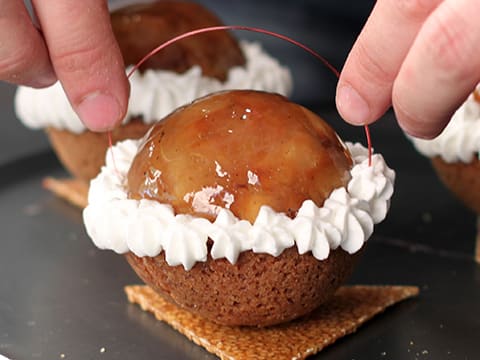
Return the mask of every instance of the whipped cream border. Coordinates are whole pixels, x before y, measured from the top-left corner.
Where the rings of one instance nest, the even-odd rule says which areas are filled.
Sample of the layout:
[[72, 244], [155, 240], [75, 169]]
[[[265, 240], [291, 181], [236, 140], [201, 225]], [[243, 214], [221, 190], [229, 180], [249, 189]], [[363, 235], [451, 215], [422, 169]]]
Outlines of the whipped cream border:
[[[143, 73], [135, 72], [130, 78], [131, 91], [127, 113], [123, 121], [124, 125], [134, 117], [141, 116], [144, 122], [148, 124], [160, 120], [174, 110], [198, 98], [217, 91], [241, 89], [260, 90], [277, 93], [288, 96], [292, 93], [293, 83], [293, 78], [288, 68], [282, 65], [265, 51], [260, 44], [256, 42], [240, 41], [240, 46], [246, 58], [245, 66], [237, 66], [230, 69], [225, 82], [221, 82], [215, 78], [203, 76], [200, 66], [194, 66], [185, 72], [180, 74], [172, 71], [162, 70], [148, 70]], [[34, 129], [49, 127], [67, 130], [78, 134], [84, 132], [86, 128], [72, 108], [60, 83], [56, 82], [53, 86], [42, 89], [36, 89], [23, 86], [18, 87], [15, 96], [15, 111], [17, 116], [25, 126]]]
[[[128, 200], [125, 185], [128, 172], [141, 140], [127, 140], [119, 143], [107, 152], [105, 165], [98, 176], [91, 181], [87, 206], [82, 213], [87, 233], [98, 248], [112, 250], [120, 254], [130, 251], [140, 257], [153, 257], [165, 251], [167, 263], [171, 266], [182, 265], [187, 271], [197, 263], [206, 261], [208, 254], [207, 242], [210, 238], [213, 242], [210, 254], [214, 259], [225, 258], [233, 265], [242, 251], [251, 250], [256, 253], [266, 253], [277, 257], [286, 249], [296, 245], [300, 254], [310, 252], [319, 260], [327, 259], [330, 251], [339, 247], [351, 254], [357, 252], [373, 232], [373, 227], [386, 217], [393, 192], [395, 172], [388, 167], [380, 154], [372, 155], [372, 166], [368, 165], [368, 150], [360, 144], [346, 143], [354, 163], [351, 172], [351, 179], [346, 187], [335, 188], [320, 208], [311, 200], [304, 200], [295, 218], [291, 219], [282, 213], [278, 213], [267, 206], [262, 206], [254, 223], [238, 219], [230, 210], [221, 209], [214, 223], [202, 218], [181, 214], [175, 215], [171, 206], [151, 200]], [[112, 150], [115, 154], [115, 165], [112, 158]]]
[[[475, 100], [473, 92], [460, 107], [456, 110], [449, 123], [439, 136], [430, 140], [420, 139], [408, 136], [418, 151], [425, 156], [430, 157], [440, 156], [445, 162], [450, 163], [458, 162], [469, 163], [476, 157], [480, 160], [480, 103]], [[480, 84], [478, 84], [475, 90], [480, 91]]]

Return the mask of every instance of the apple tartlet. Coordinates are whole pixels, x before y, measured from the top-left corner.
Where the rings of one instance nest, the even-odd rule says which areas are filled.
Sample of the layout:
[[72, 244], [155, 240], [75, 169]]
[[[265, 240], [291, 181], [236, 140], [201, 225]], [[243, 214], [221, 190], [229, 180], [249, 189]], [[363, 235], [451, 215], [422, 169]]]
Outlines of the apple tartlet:
[[280, 95], [257, 91], [237, 90], [211, 94], [175, 111], [151, 128], [143, 139], [120, 142], [108, 152], [102, 172], [91, 182], [88, 205], [83, 213], [86, 230], [96, 246], [123, 254], [141, 279], [167, 300], [220, 324], [233, 325], [266, 326], [286, 322], [307, 314], [327, 300], [349, 275], [365, 242], [372, 234], [374, 225], [385, 218], [393, 191], [394, 173], [379, 154], [374, 154], [369, 165], [367, 149], [359, 144], [343, 143], [331, 127], [314, 113]]

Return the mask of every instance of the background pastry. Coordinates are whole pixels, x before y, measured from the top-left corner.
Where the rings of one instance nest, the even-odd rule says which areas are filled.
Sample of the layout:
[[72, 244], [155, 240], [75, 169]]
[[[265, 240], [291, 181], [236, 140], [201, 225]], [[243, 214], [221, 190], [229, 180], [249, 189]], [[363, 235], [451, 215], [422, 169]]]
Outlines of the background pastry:
[[[224, 89], [250, 88], [280, 93], [286, 95], [290, 94], [292, 82], [289, 71], [264, 52], [258, 44], [245, 42], [239, 44], [229, 32], [219, 31], [199, 35], [175, 44], [148, 60], [131, 78], [131, 96], [127, 113], [123, 125], [112, 132], [113, 143], [122, 139], [142, 137], [152, 122], [158, 121], [174, 109], [208, 93]], [[15, 100], [15, 108], [18, 117], [29, 127], [46, 129], [53, 147], [63, 164], [75, 177], [88, 181], [97, 174], [103, 164], [108, 142], [106, 135], [87, 131], [70, 106], [61, 86], [57, 84], [45, 89], [33, 89], [19, 86]], [[154, 3], [135, 5], [120, 9], [111, 14], [112, 26], [127, 66], [136, 63], [151, 50], [168, 39], [192, 29], [209, 26], [221, 25], [220, 20], [208, 10], [196, 3], [172, 1], [159, 1]]]
[[427, 140], [410, 138], [419, 152], [430, 158], [433, 167], [441, 180], [463, 203], [478, 215], [478, 222], [476, 259], [480, 262], [480, 83], [475, 90], [455, 113], [450, 122], [441, 134], [433, 140]]

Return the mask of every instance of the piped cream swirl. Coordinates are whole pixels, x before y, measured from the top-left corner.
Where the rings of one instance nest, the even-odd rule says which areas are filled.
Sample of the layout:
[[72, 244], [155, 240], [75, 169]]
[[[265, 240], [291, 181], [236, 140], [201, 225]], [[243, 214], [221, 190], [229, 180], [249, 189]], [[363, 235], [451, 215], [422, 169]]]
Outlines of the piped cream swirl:
[[[460, 162], [469, 163], [476, 157], [480, 159], [480, 103], [472, 93], [453, 115], [449, 123], [440, 135], [433, 139], [429, 140], [410, 138], [419, 152], [426, 156], [431, 157], [440, 156], [446, 163]], [[480, 83], [475, 90], [480, 93]]]
[[[362, 145], [346, 143], [354, 162], [348, 187], [334, 189], [321, 208], [309, 200], [304, 201], [297, 214], [293, 219], [266, 206], [262, 206], [254, 223], [238, 219], [229, 209], [221, 209], [213, 222], [189, 215], [175, 214], [171, 206], [152, 200], [135, 200], [127, 198], [126, 177], [140, 141], [128, 140], [119, 143], [107, 152], [106, 163], [99, 175], [91, 181], [87, 208], [82, 212], [87, 232], [97, 247], [121, 253], [132, 252], [138, 256], [154, 257], [164, 251], [167, 263], [172, 266], [181, 265], [187, 270], [197, 263], [206, 261], [208, 254], [207, 242], [209, 238], [213, 243], [210, 253], [213, 259], [225, 258], [233, 264], [241, 252], [246, 250], [278, 256], [286, 249], [296, 245], [300, 254], [311, 252], [319, 260], [327, 259], [330, 251], [340, 247], [351, 254], [357, 252], [373, 233], [373, 225], [385, 219], [393, 191], [395, 173], [386, 164], [382, 156], [376, 153], [372, 158], [372, 166], [368, 166], [368, 152]], [[115, 166], [110, 154], [115, 152]]]
[[[131, 93], [127, 113], [123, 123], [127, 122], [134, 117], [141, 116], [144, 122], [149, 123], [160, 120], [178, 107], [185, 105], [198, 98], [214, 92], [225, 90], [244, 89], [261, 90], [289, 96], [292, 91], [293, 83], [290, 71], [263, 50], [260, 44], [243, 41], [240, 44], [246, 59], [246, 66], [240, 66], [230, 69], [226, 82], [221, 82], [214, 78], [202, 76], [202, 69], [198, 66], [194, 66], [184, 73], [180, 74], [172, 71], [160, 70], [148, 70], [143, 73], [135, 72], [130, 79]], [[87, 130], [70, 105], [61, 85], [58, 81], [48, 88], [40, 89], [35, 89], [23, 86], [18, 87], [15, 97], [15, 110], [18, 118], [28, 127], [35, 129], [50, 127], [67, 130], [76, 133], [80, 133]]]

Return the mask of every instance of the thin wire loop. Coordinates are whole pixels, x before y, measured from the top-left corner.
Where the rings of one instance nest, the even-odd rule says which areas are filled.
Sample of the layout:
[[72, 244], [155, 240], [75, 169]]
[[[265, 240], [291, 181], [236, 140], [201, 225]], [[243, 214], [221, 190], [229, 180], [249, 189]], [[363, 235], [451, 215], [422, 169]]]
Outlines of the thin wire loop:
[[[147, 54], [138, 62], [132, 68], [127, 75], [129, 79], [135, 71], [138, 70], [141, 65], [150, 58], [165, 48], [174, 43], [192, 36], [204, 33], [216, 31], [235, 30], [241, 30], [255, 32], [275, 37], [288, 42], [300, 48], [314, 56], [324, 64], [328, 69], [332, 71], [337, 78], [339, 78], [340, 74], [338, 70], [332, 65], [321, 55], [314, 50], [303, 44], [285, 35], [273, 32], [265, 29], [239, 25], [223, 25], [219, 26], [215, 26], [202, 28], [190, 31], [177, 36], [163, 43], [152, 50]], [[368, 161], [370, 167], [372, 163], [372, 148], [370, 132], [367, 124], [364, 128], [367, 141], [368, 151]], [[111, 135], [109, 132], [109, 140], [111, 146]]]

